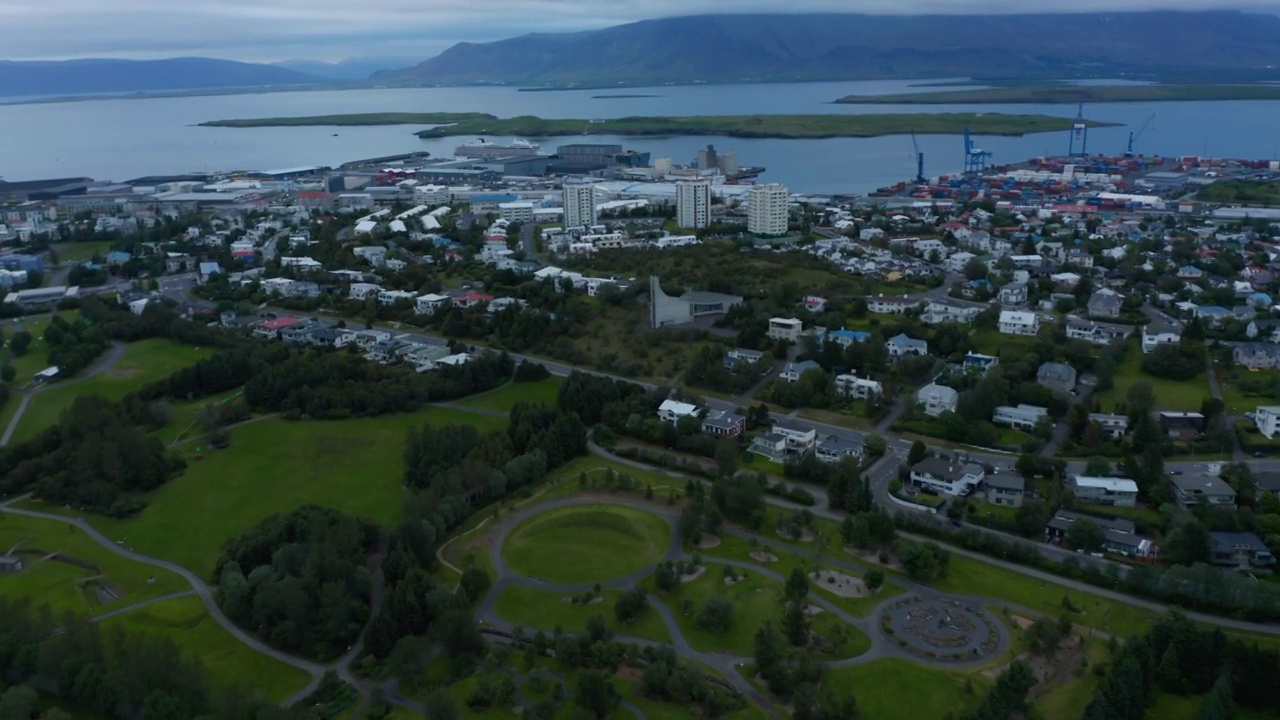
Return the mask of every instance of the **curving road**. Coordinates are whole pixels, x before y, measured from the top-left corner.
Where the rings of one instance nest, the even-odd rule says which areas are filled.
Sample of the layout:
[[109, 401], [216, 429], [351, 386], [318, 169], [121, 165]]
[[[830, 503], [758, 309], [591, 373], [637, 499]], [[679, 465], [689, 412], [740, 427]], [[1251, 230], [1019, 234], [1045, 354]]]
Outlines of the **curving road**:
[[[574, 593], [592, 589], [596, 583], [558, 583], [522, 576], [510, 569], [502, 555], [501, 549], [510, 532], [522, 521], [532, 516], [559, 508], [605, 503], [632, 508], [659, 516], [673, 528], [672, 541], [660, 561], [687, 559], [690, 555], [684, 551], [674, 529], [678, 513], [670, 507], [632, 498], [610, 496], [558, 499], [522, 509], [505, 517], [496, 528], [490, 547], [490, 555], [496, 574], [495, 582], [477, 610], [477, 618], [492, 627], [510, 631], [515, 625], [497, 614], [494, 608], [498, 596], [508, 587], [518, 586], [554, 592]], [[839, 668], [859, 665], [887, 657], [900, 657], [922, 664], [955, 669], [989, 665], [1010, 646], [1011, 636], [1003, 623], [995, 622], [1000, 641], [992, 654], [971, 660], [953, 661], [925, 658], [901, 649], [880, 631], [876, 621], [885, 607], [902, 599], [896, 596], [887, 598], [864, 617], [853, 616], [816, 592], [811, 592], [808, 601], [868, 636], [871, 648], [858, 656], [826, 662], [829, 667]], [[742, 676], [739, 668], [752, 662], [753, 658], [696, 650], [686, 639], [672, 610], [657, 596], [649, 594], [650, 605], [663, 621], [671, 637], [670, 645], [680, 656], [712, 667], [741, 693], [767, 711], [773, 703]], [[992, 605], [1009, 607], [1033, 617], [1040, 617], [1040, 613], [998, 600], [941, 593], [927, 586], [894, 578], [894, 582], [927, 599], [950, 598], [975, 606]], [[784, 584], [787, 578], [772, 569], [751, 562], [715, 557], [706, 562], [737, 567]], [[604, 589], [631, 589], [640, 580], [652, 574], [654, 565], [644, 570], [597, 583]], [[825, 565], [838, 567], [860, 575], [866, 568], [815, 552], [795, 551], [804, 556], [821, 559]], [[648, 646], [666, 645], [649, 639], [619, 636], [621, 641]], [[725, 527], [724, 534], [749, 539], [754, 535], [737, 528]]]
[[113, 366], [123, 357], [126, 347], [125, 343], [115, 341], [106, 354], [92, 363], [87, 369], [78, 376], [72, 379], [51, 384], [42, 384], [31, 390], [17, 390], [20, 397], [20, 403], [14, 415], [0, 437], [0, 448], [9, 445], [11, 439], [27, 409], [32, 398], [44, 391], [49, 389], [66, 387], [80, 383], [108, 370]]
[[17, 508], [8, 504], [0, 506], [0, 512], [70, 524], [80, 529], [101, 546], [129, 560], [172, 572], [184, 578], [192, 588], [192, 592], [201, 599], [212, 618], [237, 640], [262, 654], [306, 672], [312, 677], [307, 685], [285, 701], [284, 705], [290, 705], [314, 691], [327, 667], [316, 662], [294, 656], [271, 647], [245, 631], [225, 616], [218, 606], [212, 589], [193, 573], [178, 564], [135, 553], [112, 541], [83, 519]]

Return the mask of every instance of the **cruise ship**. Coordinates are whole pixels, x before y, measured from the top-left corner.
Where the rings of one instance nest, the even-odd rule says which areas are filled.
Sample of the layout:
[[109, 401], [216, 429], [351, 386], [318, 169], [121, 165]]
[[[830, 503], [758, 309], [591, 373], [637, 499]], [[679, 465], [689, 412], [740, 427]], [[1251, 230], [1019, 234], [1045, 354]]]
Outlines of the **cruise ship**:
[[518, 139], [513, 140], [509, 143], [503, 143], [488, 141], [481, 137], [474, 140], [464, 143], [455, 149], [454, 156], [459, 157], [485, 158], [489, 159], [541, 154], [541, 149], [539, 145]]

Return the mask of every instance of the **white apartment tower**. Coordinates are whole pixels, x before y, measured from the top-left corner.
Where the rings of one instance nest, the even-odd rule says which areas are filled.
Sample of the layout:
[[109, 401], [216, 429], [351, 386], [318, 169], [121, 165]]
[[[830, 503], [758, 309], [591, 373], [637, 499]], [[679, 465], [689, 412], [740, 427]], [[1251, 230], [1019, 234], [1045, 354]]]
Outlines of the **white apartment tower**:
[[574, 228], [595, 225], [597, 220], [596, 191], [593, 183], [578, 183], [566, 183], [563, 188], [564, 223], [566, 228]]
[[708, 226], [710, 221], [711, 189], [710, 181], [705, 180], [687, 180], [676, 183], [677, 226], [681, 228], [704, 228]]
[[753, 185], [748, 192], [748, 231], [754, 234], [770, 236], [786, 235], [788, 228], [788, 190], [781, 184]]

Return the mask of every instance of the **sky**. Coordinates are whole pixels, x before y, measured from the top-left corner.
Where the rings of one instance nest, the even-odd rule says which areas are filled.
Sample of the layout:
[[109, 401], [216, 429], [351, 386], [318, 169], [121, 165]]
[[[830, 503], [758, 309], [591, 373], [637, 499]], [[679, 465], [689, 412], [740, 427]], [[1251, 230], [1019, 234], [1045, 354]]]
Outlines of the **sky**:
[[[863, 12], [881, 14], [924, 13], [998, 13], [1046, 11], [1051, 7], [1026, 0], [733, 0], [453, 0], [0, 0], [0, 56], [9, 59], [61, 59], [73, 57], [148, 58], [197, 55], [252, 61], [271, 61], [300, 58], [331, 61], [354, 56], [407, 56], [427, 59], [459, 41], [484, 42], [527, 33], [593, 29], [642, 19], [715, 12]], [[1277, 13], [1277, 0], [1075, 0], [1052, 8], [1060, 12], [1178, 9], [1190, 10], [1236, 8], [1249, 11]]]

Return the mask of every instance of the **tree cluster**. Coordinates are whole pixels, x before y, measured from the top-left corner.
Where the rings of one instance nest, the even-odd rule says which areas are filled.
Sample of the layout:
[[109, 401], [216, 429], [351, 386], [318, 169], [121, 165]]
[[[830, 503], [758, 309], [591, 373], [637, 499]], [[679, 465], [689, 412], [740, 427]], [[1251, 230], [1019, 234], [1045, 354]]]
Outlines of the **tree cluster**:
[[[98, 716], [115, 720], [189, 720], [245, 720], [281, 720], [312, 717], [307, 711], [287, 712], [245, 688], [223, 688], [212, 685], [201, 660], [183, 654], [172, 641], [158, 637], [127, 634], [118, 628], [108, 630], [99, 624], [55, 621], [47, 608], [37, 609], [23, 601], [0, 596], [0, 681], [0, 716], [17, 720], [29, 720], [36, 715], [35, 693], [29, 690], [33, 686], [71, 707], [92, 708]], [[41, 714], [41, 720], [67, 720], [71, 716], [55, 708]]]
[[123, 409], [122, 405], [91, 395], [76, 399], [57, 424], [23, 443], [0, 450], [0, 491], [7, 493], [33, 491], [44, 500], [124, 518], [135, 513], [143, 506], [141, 496], [161, 486], [186, 466], [181, 458], [168, 452], [160, 440], [147, 434]]
[[243, 626], [254, 630], [268, 643], [281, 649], [323, 659], [333, 658], [346, 650], [369, 618], [371, 582], [366, 558], [378, 544], [378, 530], [372, 524], [324, 507], [305, 506], [287, 514], [270, 516], [242, 535], [226, 542], [216, 565], [219, 604], [228, 617]]
[[51, 366], [58, 366], [60, 377], [71, 377], [89, 365], [109, 347], [110, 342], [104, 330], [98, 326], [84, 322], [70, 323], [61, 315], [54, 314], [44, 333], [43, 338], [48, 349], [48, 361]]

